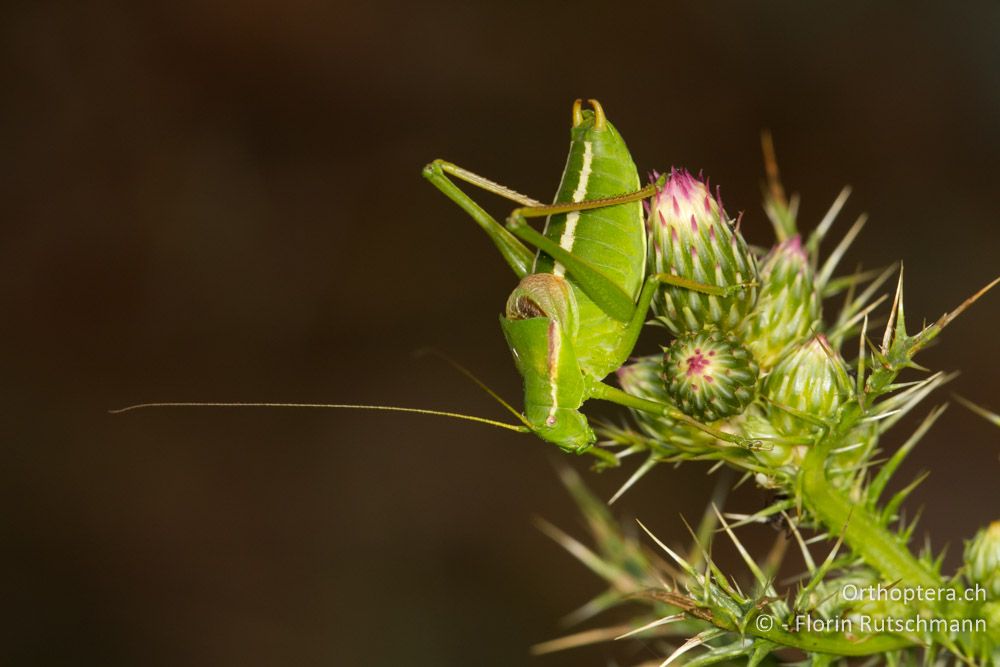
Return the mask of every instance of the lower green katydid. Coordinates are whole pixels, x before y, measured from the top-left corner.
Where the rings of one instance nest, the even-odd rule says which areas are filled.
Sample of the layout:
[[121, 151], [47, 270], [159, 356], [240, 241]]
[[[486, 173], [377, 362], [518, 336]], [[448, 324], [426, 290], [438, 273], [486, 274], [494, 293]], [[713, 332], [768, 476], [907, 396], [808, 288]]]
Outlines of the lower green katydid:
[[[125, 408], [178, 406], [315, 407], [374, 409], [432, 414], [466, 419], [532, 433], [569, 451], [584, 452], [597, 440], [580, 408], [590, 398], [607, 400], [645, 412], [668, 415], [724, 440], [746, 446], [753, 443], [704, 425], [669, 405], [638, 398], [601, 382], [604, 377], [624, 364], [635, 345], [657, 286], [666, 284], [724, 296], [747, 285], [710, 286], [665, 273], [645, 275], [647, 237], [641, 201], [656, 194], [660, 181], [639, 189], [639, 176], [626, 145], [598, 102], [590, 100], [591, 110], [574, 101], [570, 151], [554, 204], [546, 205], [441, 159], [424, 167], [424, 176], [472, 217], [489, 236], [521, 282], [510, 296], [499, 322], [524, 381], [525, 400], [523, 416], [501, 401], [522, 423], [517, 426], [459, 414], [409, 408], [342, 404], [186, 403], [157, 403]], [[502, 226], [457, 186], [452, 177], [521, 204]], [[526, 221], [536, 217], [547, 217], [543, 232], [536, 231]]]

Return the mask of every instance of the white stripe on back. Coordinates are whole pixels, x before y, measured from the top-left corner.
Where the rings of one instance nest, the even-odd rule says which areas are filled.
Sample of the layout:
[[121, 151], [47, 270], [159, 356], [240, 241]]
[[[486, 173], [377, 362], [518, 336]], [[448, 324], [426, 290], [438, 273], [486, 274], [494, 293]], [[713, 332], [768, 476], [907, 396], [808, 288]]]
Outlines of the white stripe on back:
[[[587, 194], [587, 188], [592, 168], [593, 153], [592, 142], [584, 142], [584, 155], [578, 183], [571, 200], [575, 203], [583, 201]], [[564, 230], [560, 238], [559, 245], [568, 252], [572, 251], [575, 239], [575, 231], [580, 215], [580, 211], [574, 211], [567, 214]], [[564, 276], [565, 270], [562, 264], [556, 262], [553, 268], [553, 273], [558, 276]]]

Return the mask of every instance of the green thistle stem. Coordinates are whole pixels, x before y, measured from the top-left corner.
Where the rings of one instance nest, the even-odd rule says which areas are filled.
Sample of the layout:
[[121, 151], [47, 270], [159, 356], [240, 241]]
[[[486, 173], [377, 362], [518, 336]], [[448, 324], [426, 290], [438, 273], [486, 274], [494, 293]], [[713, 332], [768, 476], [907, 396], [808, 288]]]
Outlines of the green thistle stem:
[[897, 313], [897, 336], [879, 363], [875, 364], [858, 405], [847, 408], [841, 417], [839, 427], [829, 431], [810, 448], [802, 464], [801, 486], [805, 502], [833, 535], [843, 534], [844, 542], [889, 582], [899, 581], [904, 586], [940, 587], [944, 585], [941, 578], [919, 561], [899, 538], [888, 530], [861, 503], [852, 503], [826, 477], [826, 462], [832, 449], [859, 423], [874, 401], [875, 397], [880, 396], [904, 368], [912, 365], [911, 359], [917, 348], [916, 342], [921, 336], [910, 338], [905, 335], [901, 306]]
[[[842, 440], [841, 436], [860, 419], [861, 411], [856, 410], [842, 422], [840, 429], [832, 432], [811, 447], [802, 464], [801, 489], [804, 502], [817, 518], [825, 525], [832, 535], [842, 535], [844, 543], [889, 583], [896, 582], [907, 588], [918, 587], [938, 589], [952, 586], [923, 564], [896, 535], [888, 530], [861, 504], [851, 502], [827, 479], [825, 463], [835, 445]], [[926, 611], [936, 618], [963, 618], [969, 615], [969, 603], [959, 602], [935, 604], [928, 600], [921, 600], [919, 611]], [[960, 656], [958, 648], [946, 634], [934, 633], [934, 639]], [[965, 644], [967, 637], [959, 637], [959, 643]]]
[[906, 586], [921, 586], [927, 588], [943, 587], [942, 581], [924, 566], [896, 536], [885, 529], [868, 511], [863, 505], [850, 502], [826, 477], [825, 462], [837, 439], [828, 437], [809, 449], [802, 466], [802, 489], [805, 502], [833, 535], [843, 534], [845, 543], [871, 566], [879, 571], [887, 581], [899, 581]]

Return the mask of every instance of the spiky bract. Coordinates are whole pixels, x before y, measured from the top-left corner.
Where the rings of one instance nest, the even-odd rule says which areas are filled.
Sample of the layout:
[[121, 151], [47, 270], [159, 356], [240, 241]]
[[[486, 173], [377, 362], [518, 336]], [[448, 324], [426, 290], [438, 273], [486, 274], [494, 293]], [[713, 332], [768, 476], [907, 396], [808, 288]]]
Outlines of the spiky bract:
[[715, 331], [704, 331], [681, 335], [665, 351], [663, 362], [663, 377], [667, 393], [675, 404], [687, 415], [706, 422], [741, 414], [755, 397], [759, 368], [751, 353], [739, 343], [735, 336]]
[[672, 274], [688, 280], [720, 288], [735, 288], [740, 285], [747, 285], [724, 296], [713, 295], [685, 287], [666, 287], [653, 300], [653, 310], [660, 320], [676, 334], [712, 327], [727, 331], [735, 329], [752, 309], [757, 299], [757, 270], [755, 261], [741, 235], [733, 228], [717, 198], [712, 196], [705, 184], [684, 170], [673, 170], [662, 188], [653, 199], [647, 223], [650, 239], [649, 264], [652, 272]]
[[785, 350], [792, 344], [806, 338], [819, 319], [821, 301], [813, 281], [813, 272], [799, 236], [795, 235], [774, 247], [764, 260], [760, 273], [762, 286], [756, 307], [745, 321], [741, 331], [744, 343], [753, 353], [761, 367], [766, 370], [774, 366]]

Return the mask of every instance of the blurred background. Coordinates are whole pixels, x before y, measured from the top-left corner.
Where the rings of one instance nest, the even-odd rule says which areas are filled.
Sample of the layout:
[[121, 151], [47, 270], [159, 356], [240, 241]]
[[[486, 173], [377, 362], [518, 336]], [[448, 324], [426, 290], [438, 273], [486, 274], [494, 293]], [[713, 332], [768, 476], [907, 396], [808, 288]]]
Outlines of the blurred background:
[[[602, 589], [598, 580], [531, 526], [538, 514], [580, 536], [584, 532], [552, 464], [586, 465], [530, 437], [459, 422], [410, 416], [322, 411], [175, 410], [108, 416], [106, 409], [147, 400], [320, 401], [401, 404], [502, 417], [490, 399], [441, 362], [412, 354], [426, 345], [446, 351], [517, 404], [521, 388], [496, 320], [515, 279], [474, 224], [419, 176], [422, 164], [442, 156], [543, 200], [554, 193], [563, 166], [574, 97], [597, 97], [622, 132], [642, 170], [682, 165], [709, 174], [752, 242], [769, 244], [770, 228], [760, 209], [760, 129], [772, 128], [786, 187], [801, 193], [803, 226], [814, 226], [844, 184], [855, 187], [835, 238], [864, 210], [872, 219], [844, 266], [906, 261], [907, 313], [914, 324], [951, 308], [998, 273], [996, 228], [1000, 196], [1000, 4], [966, 3], [939, 11], [901, 3], [663, 3], [642, 10], [613, 3], [188, 2], [11, 2], [1, 10], [4, 83], [0, 139], [3, 162], [0, 306], [4, 314], [0, 558], [4, 607], [0, 664], [599, 665], [657, 657], [644, 646], [598, 648], [533, 659], [527, 647], [563, 633], [557, 620]], [[901, 483], [924, 468], [934, 471], [911, 503], [936, 550], [949, 543], [949, 570], [960, 562], [962, 539], [998, 515], [998, 430], [955, 405], [913, 455]], [[1000, 295], [992, 294], [959, 320], [921, 360], [933, 369], [963, 369], [951, 389], [998, 410]], [[713, 483], [702, 466], [656, 470], [614, 507], [627, 523], [638, 516], [670, 544], [685, 542], [681, 517], [698, 518]], [[585, 478], [605, 498], [632, 472], [630, 467]], [[745, 488], [728, 508], [752, 513], [767, 498]], [[742, 535], [763, 550], [776, 534], [763, 526]], [[909, 434], [912, 418], [884, 441], [893, 448]], [[498, 216], [510, 204], [476, 194]]]

